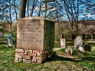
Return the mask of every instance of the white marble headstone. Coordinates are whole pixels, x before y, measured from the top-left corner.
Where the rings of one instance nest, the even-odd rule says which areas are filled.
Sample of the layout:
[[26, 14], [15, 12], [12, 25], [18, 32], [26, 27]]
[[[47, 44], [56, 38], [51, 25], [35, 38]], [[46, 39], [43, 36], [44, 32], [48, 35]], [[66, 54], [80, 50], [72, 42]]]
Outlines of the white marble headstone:
[[8, 46], [13, 46], [13, 37], [10, 33], [8, 36]]
[[83, 45], [83, 41], [81, 37], [79, 36], [78, 35], [74, 41], [74, 47], [78, 49], [80, 45], [81, 47]]
[[60, 40], [61, 48], [65, 48], [66, 46], [66, 42], [65, 38], [61, 38]]
[[85, 52], [84, 47], [80, 46], [79, 45], [79, 49], [78, 47], [79, 52], [84, 53]]
[[73, 51], [72, 47], [70, 46], [69, 46], [65, 49], [65, 53], [68, 55], [72, 55]]

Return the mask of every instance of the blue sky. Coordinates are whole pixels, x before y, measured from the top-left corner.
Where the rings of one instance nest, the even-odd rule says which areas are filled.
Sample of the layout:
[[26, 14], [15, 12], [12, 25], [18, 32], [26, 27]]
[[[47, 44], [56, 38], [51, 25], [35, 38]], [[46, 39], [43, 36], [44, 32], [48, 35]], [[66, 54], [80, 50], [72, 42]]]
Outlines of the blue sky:
[[[87, 10], [88, 5], [87, 4], [85, 5], [81, 5], [80, 8], [80, 12], [82, 13], [79, 13], [79, 20], [83, 20], [81, 19], [85, 20], [89, 20], [87, 19], [91, 20], [95, 20], [95, 14], [94, 16], [95, 12], [94, 14], [95, 10], [94, 7], [95, 9], [95, 6], [94, 6], [88, 9], [90, 10]], [[61, 1], [60, 0], [56, 0], [56, 3], [59, 4], [55, 6], [58, 8], [58, 15], [60, 16], [60, 20], [66, 20], [67, 22], [68, 18], [64, 9], [64, 7], [60, 6], [63, 4], [59, 2]], [[40, 3], [36, 2], [36, 6], [34, 12], [34, 16], [37, 16], [37, 12], [39, 11], [39, 4]], [[15, 8], [11, 7], [12, 9], [11, 13], [13, 14], [11, 15], [12, 17], [13, 22], [15, 19], [15, 14], [14, 9]], [[51, 15], [49, 16], [53, 16], [53, 12], [51, 11], [53, 11], [57, 8], [54, 8], [50, 10], [46, 13], [49, 14]], [[20, 0], [16, 0], [16, 5], [20, 7]], [[32, 6], [31, 8], [32, 2], [34, 0], [31, 0], [30, 3], [29, 12], [31, 12]], [[7, 11], [9, 11], [8, 7], [5, 12], [7, 12], [5, 14], [9, 16], [10, 13]], [[90, 2], [95, 3], [95, 0], [88, 0], [89, 1], [89, 5], [92, 3]], [[54, 4], [52, 1], [51, 4], [50, 2], [48, 6], [54, 6]], [[9, 0], [0, 0], [1, 1], [7, 2]], [[45, 14], [43, 13], [40, 15], [42, 16]], [[18, 13], [20, 12], [16, 9]], [[3, 13], [1, 12], [0, 12], [1, 15]], [[85, 1], [87, 0], [83, 0], [81, 1]], [[90, 9], [94, 8], [93, 9], [93, 10]], [[37, 0], [39, 1], [41, 0]], [[12, 1], [11, 2], [12, 4]], [[27, 9], [26, 10], [27, 12]], [[59, 13], [60, 13], [60, 14], [59, 15]], [[26, 15], [27, 17], [27, 14]], [[6, 21], [6, 18], [5, 19]]]

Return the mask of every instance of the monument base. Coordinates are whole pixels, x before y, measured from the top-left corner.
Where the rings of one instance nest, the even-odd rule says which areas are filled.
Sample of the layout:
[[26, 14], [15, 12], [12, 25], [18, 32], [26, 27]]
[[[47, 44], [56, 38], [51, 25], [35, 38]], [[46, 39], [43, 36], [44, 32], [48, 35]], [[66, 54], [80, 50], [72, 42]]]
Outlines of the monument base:
[[53, 53], [53, 50], [46, 50], [44, 51], [34, 50], [20, 49], [16, 49], [15, 58], [15, 62], [19, 62], [30, 63], [41, 63], [45, 60], [51, 57], [52, 57]]

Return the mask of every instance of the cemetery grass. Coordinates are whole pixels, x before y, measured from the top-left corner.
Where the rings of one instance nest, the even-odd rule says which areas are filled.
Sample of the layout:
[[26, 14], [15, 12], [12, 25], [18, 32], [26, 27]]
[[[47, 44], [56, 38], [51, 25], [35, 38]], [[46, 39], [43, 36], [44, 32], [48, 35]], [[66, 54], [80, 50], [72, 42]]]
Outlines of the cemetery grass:
[[55, 51], [57, 55], [53, 57], [52, 58], [47, 60], [43, 63], [42, 64], [38, 64], [32, 63], [34, 64], [20, 63], [14, 63], [15, 47], [8, 47], [7, 45], [3, 44], [1, 45], [0, 46], [0, 71], [95, 71], [95, 48], [93, 45], [93, 51], [91, 53], [89, 52], [86, 54], [77, 54], [77, 53], [75, 50], [74, 57], [75, 58], [68, 58], [64, 57], [64, 49], [62, 49]]

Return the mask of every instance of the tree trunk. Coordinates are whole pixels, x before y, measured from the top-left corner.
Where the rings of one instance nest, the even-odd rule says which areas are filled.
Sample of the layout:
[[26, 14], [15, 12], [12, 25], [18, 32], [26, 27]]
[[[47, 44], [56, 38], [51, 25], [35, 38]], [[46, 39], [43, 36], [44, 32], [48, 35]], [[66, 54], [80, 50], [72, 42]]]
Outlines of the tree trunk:
[[41, 16], [41, 12], [42, 0], [40, 0], [40, 4], [38, 16]]
[[[14, 6], [14, 8], [16, 19], [17, 21], [17, 14], [16, 7]], [[14, 5], [15, 5], [16, 4], [16, 0], [14, 0]]]
[[31, 1], [27, 0], [27, 17], [29, 17], [29, 2]]
[[34, 6], [35, 8], [35, 1], [37, 0], [33, 0], [32, 11], [31, 12], [31, 16], [33, 16]]
[[[12, 22], [11, 11], [11, 6], [9, 8], [9, 17], [11, 24]], [[11, 4], [11, 1], [10, 0], [9, 1], [10, 6]]]
[[45, 11], [46, 9], [45, 14], [45, 19], [47, 15], [47, 0], [45, 2]]
[[27, 1], [28, 0], [21, 0], [21, 1], [20, 5], [21, 3], [20, 7], [20, 11], [19, 18], [25, 18], [26, 5]]
[[56, 13], [56, 21], [59, 22], [58, 14], [58, 10], [56, 4], [56, 0], [54, 2], [54, 3], [56, 10], [55, 9]]

